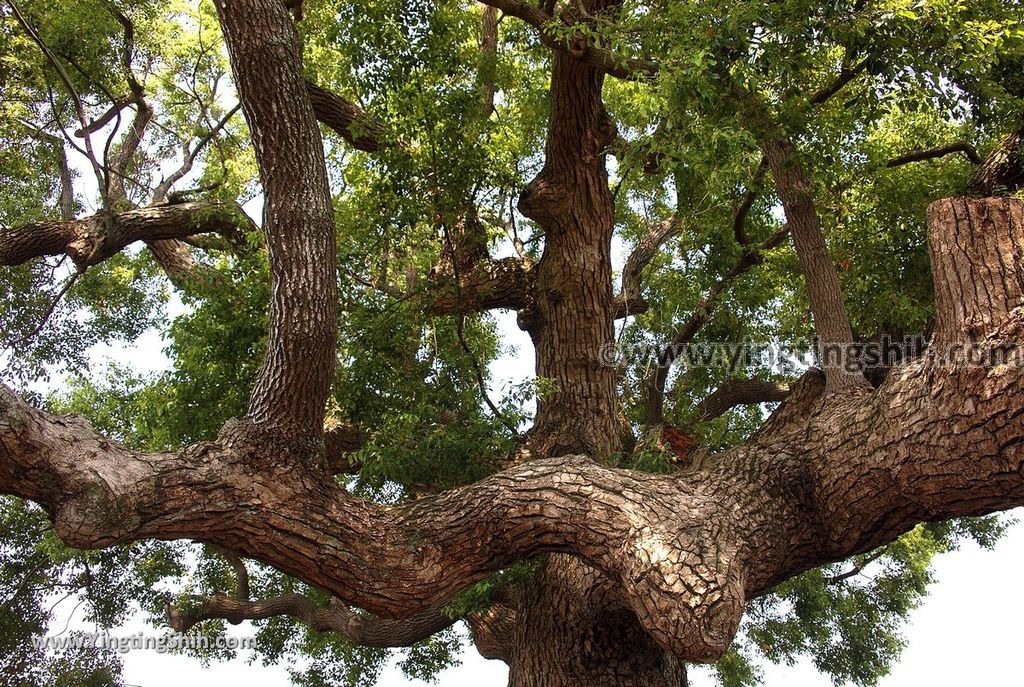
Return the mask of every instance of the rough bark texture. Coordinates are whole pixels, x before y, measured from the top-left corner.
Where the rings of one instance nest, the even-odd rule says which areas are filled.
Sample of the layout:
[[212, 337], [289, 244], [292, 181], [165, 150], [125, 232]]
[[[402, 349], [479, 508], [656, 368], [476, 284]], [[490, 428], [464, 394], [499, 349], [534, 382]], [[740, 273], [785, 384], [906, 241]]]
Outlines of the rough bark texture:
[[789, 385], [776, 382], [746, 379], [734, 379], [726, 382], [698, 404], [695, 409], [696, 422], [703, 422], [718, 417], [735, 406], [771, 402], [783, 401], [789, 394]]
[[[5, 389], [0, 396], [0, 483], [4, 492], [32, 499], [45, 507], [65, 542], [85, 548], [147, 538], [191, 538], [213, 543], [266, 562], [380, 616], [406, 616], [437, 606], [460, 588], [513, 561], [543, 553], [570, 553], [607, 576], [622, 613], [630, 613], [661, 648], [687, 661], [714, 661], [726, 650], [738, 626], [745, 600], [808, 568], [862, 552], [892, 540], [918, 522], [985, 513], [1024, 504], [1024, 423], [1021, 419], [1024, 378], [1019, 365], [982, 366], [929, 356], [895, 368], [880, 388], [825, 395], [818, 375], [807, 377], [751, 441], [676, 475], [650, 475], [602, 467], [579, 455], [530, 462], [463, 488], [395, 508], [375, 505], [350, 496], [313, 465], [288, 461], [266, 444], [242, 442], [231, 430], [220, 443], [198, 445], [174, 454], [137, 454], [96, 435], [82, 419], [54, 417], [29, 407]], [[971, 218], [944, 225], [942, 205], [932, 209], [931, 243], [939, 255], [964, 246], [985, 269], [973, 270], [978, 286], [936, 266], [939, 311], [950, 314], [941, 331], [967, 333], [985, 350], [1015, 349], [1024, 331], [1020, 284], [1024, 280], [1023, 225], [1018, 223], [1021, 201], [989, 199], [982, 201], [940, 201], [967, 209]], [[980, 305], [1003, 315], [982, 322], [965, 319]], [[998, 225], [1009, 240], [992, 241], [984, 233]]]
[[1024, 205], [1019, 202], [960, 198], [943, 200], [932, 204], [928, 210], [928, 221], [932, 235], [929, 243], [931, 260], [936, 277], [936, 322], [933, 347], [946, 347], [964, 341], [974, 341], [1010, 316], [1011, 310], [1021, 304], [1024, 291], [1024, 274], [1019, 267], [1024, 250]]
[[1002, 138], [981, 163], [973, 176], [968, 192], [979, 196], [1003, 196], [1012, 194], [1024, 186], [1024, 125], [1008, 134]]
[[[804, 273], [817, 336], [822, 347], [848, 347], [854, 340], [838, 274], [827, 247], [818, 214], [814, 206], [812, 183], [801, 167], [796, 148], [791, 141], [780, 137], [768, 137], [763, 144], [766, 159], [776, 184], [800, 263]], [[860, 371], [849, 371], [839, 364], [830, 364], [826, 370], [828, 391], [833, 392], [865, 385], [866, 381]]]
[[375, 152], [388, 142], [388, 133], [382, 124], [372, 118], [359, 106], [341, 97], [314, 84], [307, 82], [306, 87], [312, 107], [318, 120], [343, 137], [355, 148], [368, 152]]
[[595, 687], [683, 687], [687, 684], [685, 664], [661, 648], [643, 628], [632, 611], [623, 606], [619, 588], [604, 574], [571, 557], [559, 556], [551, 558], [542, 571], [520, 595], [514, 624], [505, 630], [511, 638], [508, 654], [502, 658], [509, 664], [509, 687], [561, 687], [572, 685]]
[[541, 456], [579, 453], [605, 457], [616, 450], [620, 427], [617, 406], [614, 368], [601, 363], [599, 352], [613, 340], [614, 307], [610, 256], [614, 208], [605, 165], [605, 147], [615, 138], [615, 128], [601, 103], [602, 72], [564, 53], [555, 54], [550, 93], [549, 130], [544, 167], [520, 197], [519, 211], [539, 223], [545, 234], [545, 249], [536, 271], [535, 301], [530, 309], [520, 312], [520, 326], [528, 331], [535, 345], [537, 376], [557, 383], [557, 391], [538, 400], [533, 451]]
[[[673, 227], [654, 233], [631, 264], [622, 299], [613, 299], [610, 252], [614, 210], [603, 156], [616, 134], [600, 100], [604, 73], [653, 74], [658, 66], [636, 60], [621, 62], [583, 40], [560, 39], [550, 27], [555, 5], [493, 0], [484, 3], [531, 23], [554, 52], [545, 166], [520, 198], [520, 209], [544, 230], [545, 250], [538, 265], [491, 260], [478, 244], [468, 252], [454, 248], [428, 295], [439, 312], [514, 306], [536, 346], [537, 374], [558, 387], [540, 400], [528, 447], [535, 458], [466, 487], [397, 506], [382, 506], [351, 496], [331, 475], [352, 469], [343, 456], [363, 441], [365, 429], [341, 426], [323, 434], [324, 405], [333, 378], [337, 297], [332, 210], [316, 116], [362, 150], [378, 150], [385, 132], [353, 104], [304, 82], [299, 38], [284, 3], [274, 0], [223, 0], [217, 7], [264, 188], [272, 293], [268, 347], [246, 419], [227, 423], [217, 441], [157, 455], [130, 451], [99, 435], [83, 420], [39, 412], [0, 386], [0, 492], [33, 500], [45, 508], [64, 542], [89, 549], [148, 538], [198, 540], [273, 566], [334, 596], [331, 607], [318, 607], [305, 597], [207, 599], [192, 617], [170, 616], [179, 628], [207, 617], [246, 618], [285, 614], [378, 647], [412, 642], [451, 623], [438, 611], [457, 591], [518, 560], [546, 556], [535, 577], [469, 619], [480, 651], [509, 662], [512, 686], [685, 686], [684, 661], [717, 661], [735, 636], [746, 601], [801, 571], [878, 547], [922, 521], [985, 513], [1024, 504], [1024, 375], [1019, 365], [979, 365], [942, 355], [942, 348], [969, 339], [991, 353], [1015, 350], [1024, 332], [1024, 223], [1019, 200], [943, 201], [929, 210], [938, 317], [937, 345], [923, 358], [896, 367], [874, 392], [851, 376], [808, 374], [749, 443], [690, 463], [676, 474], [654, 475], [607, 467], [620, 441], [615, 372], [599, 358], [613, 338], [612, 320], [639, 291], [639, 271]], [[811, 189], [790, 142], [769, 137], [765, 150], [808, 282], [817, 331], [828, 344], [853, 341], [838, 282], [811, 199]], [[68, 253], [80, 261], [99, 260], [135, 240], [150, 240], [172, 263], [184, 260], [166, 240], [183, 237], [181, 218], [167, 236], [153, 213], [185, 203], [4, 232], [0, 252], [6, 265], [43, 254]], [[678, 337], [689, 341], [731, 279], [758, 263], [753, 249], [707, 295]], [[556, 20], [571, 24], [608, 10], [602, 0], [564, 5]], [[735, 389], [707, 399], [703, 413], [752, 398], [752, 391]], [[823, 102], [865, 67], [850, 66], [811, 102]], [[492, 50], [496, 14], [488, 9], [483, 50]]]
[[329, 393], [334, 371], [337, 311], [334, 224], [322, 142], [302, 70], [301, 44], [291, 16], [279, 0], [229, 0], [216, 4], [244, 114], [250, 130], [265, 197], [264, 222], [271, 268], [271, 297], [267, 352], [251, 397], [248, 418], [257, 428], [271, 432], [279, 443], [303, 454], [315, 450], [323, 427], [324, 404]]

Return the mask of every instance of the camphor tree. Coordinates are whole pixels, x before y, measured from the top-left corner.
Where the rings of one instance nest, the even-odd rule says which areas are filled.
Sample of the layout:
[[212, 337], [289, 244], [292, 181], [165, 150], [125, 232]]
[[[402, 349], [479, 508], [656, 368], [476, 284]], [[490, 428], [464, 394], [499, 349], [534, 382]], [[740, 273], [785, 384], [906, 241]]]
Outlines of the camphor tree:
[[[214, 3], [7, 0], [1, 9], [0, 290], [6, 384], [0, 390], [2, 668], [7, 684], [117, 684], [119, 665], [103, 652], [50, 654], [26, 640], [47, 630], [53, 594], [78, 598], [92, 622], [110, 628], [135, 611], [176, 629], [219, 634], [227, 621], [256, 620], [259, 656], [290, 662], [298, 685], [371, 683], [393, 647], [410, 676], [428, 677], [455, 659], [463, 619], [479, 652], [509, 664], [511, 685], [685, 685], [687, 663], [714, 663], [724, 685], [756, 684], [758, 659], [789, 662], [804, 654], [838, 680], [873, 683], [901, 650], [900, 624], [926, 591], [930, 558], [968, 536], [991, 545], [1006, 524], [991, 514], [1024, 504], [1024, 373], [1013, 358], [1024, 327], [1024, 204], [1014, 197], [1022, 177], [1024, 10], [1015, 0], [855, 0], [835, 2], [453, 1], [218, 0]], [[889, 365], [781, 367], [759, 356], [684, 365], [670, 355], [641, 355], [648, 347], [818, 340], [822, 352], [919, 334], [924, 342]], [[131, 340], [154, 327], [164, 335], [168, 369], [149, 375], [89, 363], [93, 344]], [[534, 347], [535, 375], [511, 390], [490, 385], [490, 365], [505, 349], [494, 311], [512, 311]], [[68, 382], [59, 392], [40, 395], [37, 380], [59, 371]], [[970, 344], [977, 360], [947, 355]]]

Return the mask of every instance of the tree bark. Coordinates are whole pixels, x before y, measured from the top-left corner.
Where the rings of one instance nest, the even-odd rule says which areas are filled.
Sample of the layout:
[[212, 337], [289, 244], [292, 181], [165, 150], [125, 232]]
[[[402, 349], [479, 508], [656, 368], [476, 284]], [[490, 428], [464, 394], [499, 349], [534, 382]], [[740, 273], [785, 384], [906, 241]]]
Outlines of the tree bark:
[[613, 341], [614, 304], [610, 253], [613, 224], [613, 201], [605, 165], [605, 147], [615, 138], [615, 129], [600, 100], [604, 73], [561, 52], [555, 54], [550, 93], [550, 122], [544, 167], [520, 197], [519, 210], [542, 226], [545, 237], [545, 249], [537, 268], [534, 305], [519, 314], [520, 326], [529, 331], [535, 347], [537, 377], [554, 382], [555, 392], [539, 397], [535, 425], [531, 433], [533, 454], [553, 456], [579, 452], [606, 458], [618, 449], [620, 426], [617, 404], [614, 368], [602, 363], [599, 352]]
[[[867, 386], [866, 380], [861, 371], [848, 369], [843, 364], [841, 355], [854, 341], [837, 271], [828, 250], [817, 211], [814, 205], [811, 180], [804, 172], [795, 147], [791, 141], [780, 136], [771, 136], [762, 143], [766, 159], [776, 184], [800, 263], [804, 273], [823, 365], [826, 369], [827, 391], [831, 393]], [[840, 359], [830, 361], [830, 351], [840, 352]]]
[[321, 453], [324, 407], [334, 375], [337, 328], [337, 285], [333, 211], [321, 137], [303, 74], [301, 44], [293, 20], [280, 0], [226, 0], [216, 5], [244, 114], [249, 127], [265, 199], [264, 220], [271, 270], [271, 299], [267, 351], [251, 397], [247, 420], [264, 435], [258, 441], [272, 440], [283, 452], [309, 456]]
[[251, 224], [243, 210], [237, 205], [214, 201], [197, 201], [177, 204], [164, 204], [117, 213], [101, 212], [78, 220], [62, 221], [41, 221], [9, 228], [0, 228], [0, 265], [17, 265], [37, 257], [66, 254], [82, 269], [107, 259], [136, 241], [153, 242], [172, 239], [180, 239], [204, 233], [217, 233], [230, 237], [239, 235], [241, 226]]
[[509, 687], [687, 687], [685, 664], [661, 648], [643, 628], [632, 611], [622, 603], [617, 586], [601, 572], [572, 557], [556, 556], [551, 559], [520, 597], [514, 626], [508, 629], [511, 639], [511, 649], [505, 659], [509, 666]]
[[[605, 468], [580, 455], [534, 461], [451, 492], [396, 507], [378, 506], [351, 496], [312, 464], [283, 459], [273, 446], [236, 441], [229, 427], [220, 443], [196, 445], [175, 454], [138, 454], [117, 446], [74, 417], [59, 418], [31, 408], [6, 389], [0, 390], [0, 491], [36, 501], [48, 511], [58, 535], [71, 546], [94, 548], [146, 538], [190, 538], [218, 545], [274, 566], [380, 617], [406, 617], [443, 603], [458, 590], [517, 560], [548, 553], [569, 553], [606, 575], [622, 604], [661, 648], [684, 661], [715, 661], [726, 651], [739, 625], [745, 601], [806, 569], [861, 553], [888, 542], [920, 522], [983, 514], [1024, 504], [1024, 375], [1020, 364], [982, 365], [932, 354], [934, 345], [922, 359], [896, 367], [877, 391], [823, 398], [819, 374], [797, 384], [784, 404], [747, 444], [711, 457], [690, 469], [668, 476]], [[1020, 287], [1024, 277], [1024, 205], [1015, 199], [943, 200], [931, 210], [930, 240], [938, 256], [965, 250], [971, 257], [971, 283], [936, 260], [936, 292], [945, 340], [970, 337], [983, 353], [1018, 352], [1024, 326]], [[969, 213], [950, 227], [943, 218], [950, 203]], [[997, 316], [979, 321], [970, 315], [983, 305]]]

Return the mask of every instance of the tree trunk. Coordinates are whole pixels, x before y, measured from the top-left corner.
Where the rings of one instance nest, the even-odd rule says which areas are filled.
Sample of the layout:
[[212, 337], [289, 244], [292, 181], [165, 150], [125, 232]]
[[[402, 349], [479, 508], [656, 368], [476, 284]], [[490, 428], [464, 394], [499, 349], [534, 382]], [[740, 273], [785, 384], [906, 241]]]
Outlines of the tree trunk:
[[553, 556], [522, 594], [516, 622], [511, 631], [511, 652], [505, 659], [509, 665], [509, 687], [685, 687], [687, 683], [685, 664], [664, 651], [641, 626], [633, 612], [623, 605], [615, 587], [606, 576], [576, 559], [565, 556]]
[[[608, 183], [604, 149], [615, 139], [615, 129], [601, 102], [602, 73], [567, 54], [555, 54], [551, 88], [551, 110], [544, 168], [521, 196], [519, 210], [542, 226], [546, 245], [538, 267], [532, 307], [520, 312], [520, 325], [530, 333], [535, 347], [537, 377], [553, 382], [556, 390], [540, 397], [529, 444], [532, 457], [583, 453], [604, 461], [620, 448], [622, 427], [617, 403], [615, 369], [601, 361], [600, 352], [613, 342], [615, 309], [610, 260], [615, 207]], [[686, 684], [685, 665], [665, 652], [641, 626], [633, 612], [614, 594], [617, 587], [601, 572], [572, 557], [552, 555], [519, 596], [514, 622], [504, 629], [505, 657], [510, 667], [510, 687], [681, 687]]]
[[537, 377], [553, 382], [557, 389], [539, 398], [535, 424], [531, 434], [531, 454], [551, 456], [578, 453], [605, 459], [619, 448], [620, 425], [617, 407], [615, 369], [601, 362], [601, 348], [613, 342], [614, 308], [610, 254], [613, 225], [613, 200], [608, 184], [604, 149], [614, 139], [615, 129], [601, 102], [602, 73], [572, 57], [560, 53], [555, 56], [552, 76], [550, 125], [544, 167], [520, 197], [519, 210], [539, 224], [545, 233], [545, 249], [538, 266], [534, 304], [519, 316], [520, 326], [529, 332], [535, 347]]
[[303, 76], [301, 43], [294, 22], [282, 3], [271, 0], [233, 0], [216, 4], [243, 111], [251, 136], [264, 194], [264, 221], [270, 265], [271, 295], [267, 350], [251, 396], [246, 422], [231, 429], [237, 435], [257, 430], [254, 442], [264, 445], [271, 440], [281, 452], [308, 457], [321, 453], [325, 403], [335, 374], [337, 327], [337, 277], [334, 217], [321, 135]]

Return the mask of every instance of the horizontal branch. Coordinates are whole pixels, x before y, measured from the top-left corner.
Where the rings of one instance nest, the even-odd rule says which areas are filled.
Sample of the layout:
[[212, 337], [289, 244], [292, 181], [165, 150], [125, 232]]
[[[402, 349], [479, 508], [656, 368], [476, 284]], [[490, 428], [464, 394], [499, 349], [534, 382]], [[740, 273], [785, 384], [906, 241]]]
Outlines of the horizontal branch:
[[168, 610], [168, 622], [176, 632], [185, 633], [198, 623], [212, 619], [223, 619], [235, 624], [247, 620], [259, 620], [283, 616], [294, 618], [316, 631], [337, 633], [352, 643], [361, 646], [385, 648], [409, 647], [453, 625], [457, 621], [446, 614], [442, 608], [427, 609], [402, 620], [380, 618], [355, 612], [334, 600], [324, 607], [307, 596], [294, 593], [261, 600], [242, 600], [223, 595], [218, 595], [196, 600], [186, 607], [171, 606]]
[[789, 385], [785, 383], [748, 379], [734, 379], [726, 382], [696, 405], [695, 422], [699, 423], [708, 421], [718, 417], [726, 412], [739, 405], [747, 405], [771, 402], [777, 402], [785, 400], [789, 393]]
[[217, 201], [196, 201], [186, 203], [157, 205], [118, 213], [100, 212], [82, 219], [67, 221], [38, 221], [10, 228], [0, 228], [0, 265], [16, 265], [38, 257], [67, 254], [79, 268], [94, 265], [112, 256], [134, 242], [179, 239], [202, 233], [217, 233], [227, 236], [238, 235], [243, 227], [253, 225], [239, 205]]
[[[923, 520], [978, 514], [1024, 504], [1024, 428], [1010, 419], [1024, 391], [1024, 376], [938, 368], [920, 361], [899, 369], [876, 393], [835, 397], [825, 406], [814, 395], [780, 412], [755, 442], [712, 458], [702, 470], [667, 476], [608, 469], [577, 456], [528, 463], [469, 486], [399, 507], [376, 506], [352, 497], [329, 481], [294, 466], [282, 467], [256, 443], [233, 439], [172, 454], [136, 454], [97, 436], [81, 419], [53, 417], [32, 409], [5, 390], [0, 398], [0, 486], [4, 492], [36, 500], [47, 509], [61, 537], [72, 546], [90, 548], [146, 538], [192, 538], [221, 545], [265, 562], [377, 615], [410, 617], [440, 605], [460, 589], [517, 560], [548, 552], [572, 552], [622, 584], [624, 601], [663, 647], [691, 661], [715, 661], [729, 646], [747, 600], [802, 570], [878, 547]], [[1024, 326], [1018, 316], [991, 343], [1019, 339]], [[966, 397], [973, 403], [971, 415], [962, 415]], [[251, 616], [271, 609], [243, 607]], [[884, 419], [895, 411], [901, 423]]]
[[[0, 386], [0, 492], [36, 501], [46, 510], [63, 542], [81, 548], [95, 548], [142, 539], [192, 539], [221, 546], [275, 567], [352, 605], [382, 617], [410, 618], [439, 607], [461, 589], [518, 560], [546, 553], [568, 553], [604, 572], [621, 590], [621, 602], [662, 647], [687, 661], [717, 661], [731, 644], [747, 601], [806, 569], [873, 550], [921, 522], [983, 514], [1024, 504], [1024, 435], [1020, 399], [1024, 397], [1024, 365], [978, 365], [976, 360], [1017, 352], [1024, 333], [1024, 203], [1011, 199], [953, 200], [934, 203], [928, 214], [938, 314], [937, 339], [923, 358], [896, 367], [877, 390], [857, 388], [825, 396], [821, 374], [808, 375], [748, 443], [708, 458], [692, 470], [662, 475], [607, 468], [578, 455], [527, 462], [457, 490], [395, 506], [376, 505], [350, 495], [314, 462], [286, 461], [262, 428], [240, 422], [226, 424], [218, 440], [170, 453], [133, 453], [99, 435], [82, 418], [45, 414]], [[944, 348], [973, 341], [975, 353], [963, 361], [948, 357]]]
[[428, 280], [428, 284], [417, 296], [431, 314], [440, 315], [480, 312], [496, 309], [519, 310], [525, 308], [532, 302], [535, 277], [533, 267], [518, 258], [493, 259], [486, 257], [477, 261], [468, 272], [459, 275], [458, 280], [451, 274], [435, 274]]
[[886, 161], [886, 167], [892, 168], [915, 162], [929, 160], [944, 157], [956, 153], [962, 153], [974, 165], [980, 164], [982, 160], [976, 149], [970, 144], [962, 141], [929, 149], [916, 149]]

